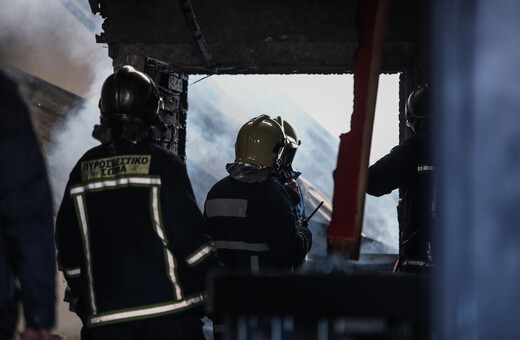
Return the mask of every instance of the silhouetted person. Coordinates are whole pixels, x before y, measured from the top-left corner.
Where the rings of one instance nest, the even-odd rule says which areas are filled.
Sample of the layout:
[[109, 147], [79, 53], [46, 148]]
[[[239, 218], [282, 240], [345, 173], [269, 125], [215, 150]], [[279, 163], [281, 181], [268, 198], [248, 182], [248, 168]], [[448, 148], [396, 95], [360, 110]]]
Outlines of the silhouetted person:
[[[55, 322], [55, 285], [56, 265], [53, 232], [53, 221], [52, 200], [44, 161], [33, 128], [28, 110], [17, 91], [17, 85], [0, 73], [0, 340], [12, 339], [17, 323], [18, 303], [21, 298], [26, 331], [22, 334], [22, 339], [52, 339], [51, 329]], [[20, 287], [15, 286], [18, 278]]]
[[205, 234], [206, 225], [203, 215], [197, 206], [184, 163], [172, 152], [149, 140], [151, 126], [162, 128], [163, 124], [158, 114], [162, 101], [157, 87], [150, 77], [130, 66], [124, 66], [106, 79], [102, 89], [100, 102], [101, 124], [96, 126], [92, 135], [103, 143], [86, 152], [72, 170], [57, 217], [56, 232], [58, 258], [71, 291], [72, 300], [84, 306], [83, 319], [92, 340], [105, 339], [203, 339], [202, 324], [204, 297], [203, 277], [209, 269], [220, 266], [211, 238]]
[[298, 137], [296, 129], [287, 121], [278, 116], [274, 119], [282, 126], [286, 139], [286, 143], [280, 157], [280, 164], [279, 169], [276, 170], [275, 177], [280, 179], [280, 183], [291, 189], [288, 192], [293, 202], [295, 216], [299, 222], [305, 224], [308, 217], [305, 207], [304, 196], [303, 190], [297, 180], [302, 173], [294, 169], [293, 165], [294, 157], [301, 142]]
[[431, 266], [433, 260], [431, 242], [431, 229], [435, 216], [434, 166], [431, 145], [431, 116], [429, 106], [429, 89], [428, 85], [422, 85], [416, 90], [412, 92], [408, 98], [405, 109], [407, 124], [412, 130], [414, 134], [392, 149], [391, 152], [369, 167], [367, 193], [376, 196], [387, 194], [398, 187], [401, 191], [401, 199], [399, 205], [399, 261], [397, 267], [397, 271], [417, 272]]

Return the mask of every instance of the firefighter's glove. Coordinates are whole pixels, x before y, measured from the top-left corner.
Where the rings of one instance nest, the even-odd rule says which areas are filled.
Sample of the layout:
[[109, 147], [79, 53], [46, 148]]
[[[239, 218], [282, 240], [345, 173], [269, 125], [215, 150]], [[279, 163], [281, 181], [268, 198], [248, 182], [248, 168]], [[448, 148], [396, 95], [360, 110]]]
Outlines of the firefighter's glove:
[[301, 191], [299, 186], [295, 180], [293, 179], [290, 180], [290, 181], [284, 184], [284, 185], [289, 187], [295, 191], [298, 195], [299, 196], [301, 196]]

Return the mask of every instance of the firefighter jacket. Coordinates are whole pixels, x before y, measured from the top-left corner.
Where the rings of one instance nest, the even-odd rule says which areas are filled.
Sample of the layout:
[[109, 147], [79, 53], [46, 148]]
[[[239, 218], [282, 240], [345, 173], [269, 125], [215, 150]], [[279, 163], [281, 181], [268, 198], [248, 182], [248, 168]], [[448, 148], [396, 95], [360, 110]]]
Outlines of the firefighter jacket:
[[391, 152], [372, 165], [369, 170], [367, 193], [376, 196], [387, 194], [396, 188], [401, 188], [401, 198], [400, 203], [402, 207], [400, 219], [400, 258], [405, 259], [410, 259], [427, 262], [432, 262], [431, 245], [431, 227], [435, 217], [435, 207], [434, 170], [429, 132], [423, 132], [407, 138], [402, 144], [393, 148]]
[[[53, 212], [51, 191], [49, 185], [45, 165], [33, 127], [28, 109], [19, 95], [15, 84], [0, 73], [0, 249], [0, 338], [11, 338], [15, 331], [18, 305], [17, 297], [21, 296], [26, 328], [49, 329], [55, 325], [55, 285], [56, 263], [53, 235]], [[19, 280], [20, 294], [16, 294], [15, 281]]]
[[208, 232], [214, 239], [218, 254], [225, 267], [247, 269], [254, 273], [267, 268], [290, 268], [301, 263], [311, 248], [312, 240], [312, 235], [308, 228], [296, 226], [296, 221], [288, 193], [280, 183], [270, 177], [264, 181], [253, 183], [246, 183], [229, 176], [215, 184], [208, 194], [205, 204], [205, 213], [208, 223]]
[[176, 155], [160, 146], [150, 142], [122, 143], [103, 144], [88, 151], [78, 162], [71, 173], [57, 218], [56, 235], [59, 262], [74, 296], [80, 292], [87, 310], [86, 322], [88, 327], [178, 313], [202, 313], [202, 304], [204, 299], [202, 275], [209, 269], [220, 265], [211, 238], [205, 234], [205, 221], [197, 206], [185, 166]]

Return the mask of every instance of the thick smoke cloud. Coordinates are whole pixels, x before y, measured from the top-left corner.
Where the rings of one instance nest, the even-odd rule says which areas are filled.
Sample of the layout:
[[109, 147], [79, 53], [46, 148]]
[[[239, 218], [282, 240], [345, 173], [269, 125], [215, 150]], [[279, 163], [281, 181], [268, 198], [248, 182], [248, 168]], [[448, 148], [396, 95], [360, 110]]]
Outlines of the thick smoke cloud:
[[78, 107], [76, 112], [71, 112], [69, 118], [59, 130], [55, 130], [52, 139], [52, 145], [46, 155], [49, 177], [54, 196], [54, 203], [56, 212], [60, 204], [69, 175], [73, 167], [82, 154], [100, 143], [91, 136], [93, 125], [99, 121], [99, 110], [95, 101], [85, 101], [81, 107]]
[[[99, 115], [96, 103], [103, 80], [112, 72], [112, 63], [105, 48], [96, 42], [94, 34], [66, 9], [62, 2], [58, 0], [41, 1], [37, 0], [17, 0], [3, 3], [0, 13], [0, 63], [17, 68], [84, 98], [91, 99], [67, 114], [68, 118], [58, 130], [54, 130], [51, 137], [51, 144], [45, 149], [49, 150], [46, 154], [49, 176], [53, 190], [56, 210], [61, 198], [68, 175], [74, 164], [84, 151], [97, 143], [91, 136], [92, 127], [97, 122]], [[102, 19], [98, 16], [85, 12], [92, 22], [97, 23], [99, 33], [101, 29]]]
[[[27, 72], [78, 95], [89, 98], [96, 95], [97, 87], [93, 85], [99, 82], [99, 78], [111, 67], [111, 62], [106, 49], [95, 41], [95, 35], [84, 26], [69, 12], [59, 0], [22, 0], [12, 1], [2, 0], [0, 14], [0, 63], [21, 69]], [[97, 22], [100, 32], [102, 19], [91, 14], [92, 21]]]

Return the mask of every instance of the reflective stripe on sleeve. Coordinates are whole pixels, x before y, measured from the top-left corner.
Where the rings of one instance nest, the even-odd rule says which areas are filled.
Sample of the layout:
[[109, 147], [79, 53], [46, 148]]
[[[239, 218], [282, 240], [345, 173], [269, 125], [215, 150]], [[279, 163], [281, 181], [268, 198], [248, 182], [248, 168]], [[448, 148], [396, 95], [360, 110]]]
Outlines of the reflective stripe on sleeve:
[[242, 250], [254, 251], [258, 252], [265, 251], [269, 251], [269, 247], [264, 243], [250, 243], [234, 241], [215, 241], [214, 243], [216, 248], [219, 249]]
[[206, 202], [205, 207], [207, 217], [246, 217], [246, 214], [248, 201], [243, 199], [211, 199]]
[[92, 316], [89, 320], [88, 323], [93, 326], [116, 321], [122, 321], [132, 319], [137, 319], [157, 315], [161, 315], [176, 312], [201, 303], [205, 300], [203, 295], [198, 295], [183, 300], [164, 304], [138, 308], [139, 309], [130, 309], [122, 311], [117, 311], [104, 313]]
[[131, 185], [160, 185], [161, 183], [160, 178], [144, 177], [123, 177], [117, 179], [93, 182], [88, 184], [71, 188], [70, 193], [72, 195], [76, 195], [82, 193], [86, 191], [96, 190], [105, 188], [113, 188], [118, 186]]
[[198, 263], [199, 262], [214, 251], [214, 249], [212, 245], [206, 244], [208, 245], [205, 245], [193, 254], [189, 256], [186, 260], [186, 261], [189, 265], [193, 265]]
[[417, 167], [417, 171], [418, 173], [430, 171], [434, 171], [435, 169], [435, 167], [434, 166], [424, 165], [420, 165]]
[[68, 269], [64, 268], [63, 271], [64, 275], [68, 278], [73, 278], [79, 276], [81, 273], [81, 269], [80, 267], [77, 267]]

